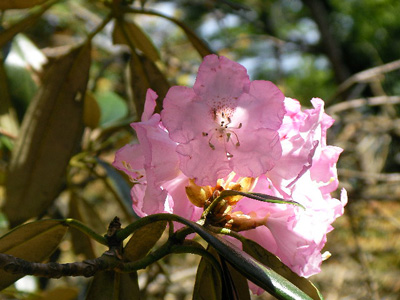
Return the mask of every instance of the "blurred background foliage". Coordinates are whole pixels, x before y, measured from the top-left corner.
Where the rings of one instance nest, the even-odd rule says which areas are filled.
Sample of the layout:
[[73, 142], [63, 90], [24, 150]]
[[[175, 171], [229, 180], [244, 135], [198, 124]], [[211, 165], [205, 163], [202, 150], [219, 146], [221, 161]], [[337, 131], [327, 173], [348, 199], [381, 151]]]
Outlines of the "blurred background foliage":
[[[162, 100], [170, 85], [192, 85], [202, 57], [213, 52], [244, 64], [252, 78], [274, 81], [288, 97], [296, 98], [307, 108], [313, 96], [325, 99], [327, 112], [335, 117], [336, 122], [329, 134], [329, 143], [344, 148], [338, 167], [341, 185], [348, 190], [350, 199], [345, 215], [334, 224], [336, 229], [329, 237], [326, 249], [334, 255], [323, 264], [322, 273], [312, 278], [328, 300], [343, 299], [400, 299], [400, 137], [400, 2], [396, 0], [179, 0], [172, 1], [80, 0], [51, 1], [41, 0], [8, 0], [0, 2], [0, 203], [3, 208], [0, 218], [0, 232], [25, 221], [45, 217], [59, 218], [72, 217], [82, 221], [100, 233], [105, 232], [108, 223], [116, 214], [127, 224], [136, 218], [131, 207], [129, 194], [130, 182], [110, 166], [116, 150], [134, 138], [128, 123], [136, 121], [142, 112], [145, 92], [149, 86], [159, 94], [158, 111], [162, 108]], [[190, 299], [198, 259], [191, 256], [174, 256], [138, 275], [144, 299]], [[3, 291], [0, 299], [62, 299], [84, 299], [87, 279], [68, 278], [61, 280], [25, 280]], [[98, 249], [78, 232], [72, 232], [49, 260], [65, 262], [94, 257], [105, 249]], [[253, 299], [270, 299], [265, 295]]]

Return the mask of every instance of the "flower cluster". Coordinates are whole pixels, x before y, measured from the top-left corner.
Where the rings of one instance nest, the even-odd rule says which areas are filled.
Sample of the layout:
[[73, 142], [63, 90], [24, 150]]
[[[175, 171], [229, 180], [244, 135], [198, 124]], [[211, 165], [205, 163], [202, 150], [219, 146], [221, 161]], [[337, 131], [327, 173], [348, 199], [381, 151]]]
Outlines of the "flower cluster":
[[142, 121], [132, 124], [140, 144], [127, 145], [117, 152], [113, 165], [128, 174], [134, 184], [131, 193], [135, 212], [140, 216], [164, 212], [177, 214], [191, 220], [198, 220], [204, 208], [216, 192], [229, 189], [246, 192], [250, 191], [296, 201], [303, 205], [305, 209], [296, 206], [261, 202], [241, 196], [230, 196], [224, 207], [214, 214], [216, 224], [240, 231], [243, 235], [256, 241], [279, 258], [296, 273], [302, 276], [309, 276], [319, 272], [322, 259], [321, 251], [326, 241], [326, 234], [332, 229], [331, 224], [337, 217], [343, 214], [343, 207], [347, 203], [346, 192], [342, 191], [341, 200], [333, 199], [330, 194], [338, 187], [336, 164], [342, 149], [326, 144], [326, 131], [333, 123], [333, 119], [324, 113], [324, 101], [316, 98], [310, 100], [314, 108], [302, 111], [298, 100], [286, 98], [275, 85], [267, 81], [250, 81], [245, 68], [227, 58], [211, 55], [206, 57], [201, 65], [193, 88], [179, 86], [171, 87], [164, 100], [161, 114], [153, 114], [157, 96], [152, 90], [148, 91]]

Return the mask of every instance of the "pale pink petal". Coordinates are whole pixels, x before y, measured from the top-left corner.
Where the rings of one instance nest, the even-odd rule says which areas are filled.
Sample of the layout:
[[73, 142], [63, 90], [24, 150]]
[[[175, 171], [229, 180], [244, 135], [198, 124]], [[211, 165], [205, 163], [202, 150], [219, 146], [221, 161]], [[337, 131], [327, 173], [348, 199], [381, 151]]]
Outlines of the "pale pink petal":
[[231, 171], [226, 155], [224, 150], [219, 149], [220, 145], [216, 144], [216, 149], [214, 150], [205, 142], [200, 139], [196, 139], [187, 144], [181, 144], [176, 148], [180, 156], [180, 168], [184, 174], [190, 178], [196, 179], [196, 184], [201, 185], [215, 185], [218, 179], [226, 177]]
[[156, 105], [156, 100], [158, 97], [158, 96], [153, 90], [149, 89], [148, 88], [146, 95], [146, 100], [145, 102], [143, 114], [142, 113], [141, 120], [143, 122], [149, 120], [152, 115], [153, 115]]
[[217, 101], [217, 96], [221, 99], [229, 99], [240, 96], [248, 87], [250, 81], [246, 70], [243, 66], [224, 57], [223, 56], [219, 57], [216, 55], [207, 55], [204, 59], [199, 69], [195, 84], [193, 88], [196, 94], [208, 102]]

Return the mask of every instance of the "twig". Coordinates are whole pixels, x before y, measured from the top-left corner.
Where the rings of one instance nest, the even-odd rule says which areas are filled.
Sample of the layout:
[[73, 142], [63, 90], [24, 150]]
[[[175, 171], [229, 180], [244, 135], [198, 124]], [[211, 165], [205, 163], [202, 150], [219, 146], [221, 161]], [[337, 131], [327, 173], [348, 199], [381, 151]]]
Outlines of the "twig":
[[390, 104], [400, 104], [400, 96], [378, 96], [376, 97], [362, 98], [349, 100], [345, 102], [343, 102], [333, 105], [326, 109], [327, 113], [330, 114], [334, 114], [341, 111], [357, 108], [365, 106], [374, 106]]
[[376, 77], [384, 73], [390, 72], [395, 70], [400, 69], [400, 60], [397, 60], [380, 66], [368, 69], [355, 74], [350, 77], [341, 84], [339, 86], [335, 95], [335, 98], [356, 83], [370, 81]]
[[379, 181], [390, 182], [400, 182], [400, 173], [375, 173], [356, 171], [357, 170], [343, 169], [339, 168], [337, 173], [341, 176], [348, 177], [355, 177], [363, 179], [374, 179]]

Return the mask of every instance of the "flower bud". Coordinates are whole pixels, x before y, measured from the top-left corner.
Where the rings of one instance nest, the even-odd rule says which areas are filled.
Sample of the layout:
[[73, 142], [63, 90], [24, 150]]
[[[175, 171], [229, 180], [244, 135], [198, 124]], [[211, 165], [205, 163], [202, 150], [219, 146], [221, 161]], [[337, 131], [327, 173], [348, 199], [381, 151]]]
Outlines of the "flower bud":
[[212, 190], [211, 186], [200, 186], [196, 185], [193, 179], [189, 179], [189, 185], [185, 187], [186, 193], [187, 196], [191, 203], [198, 207], [204, 207], [205, 202], [212, 196]]

